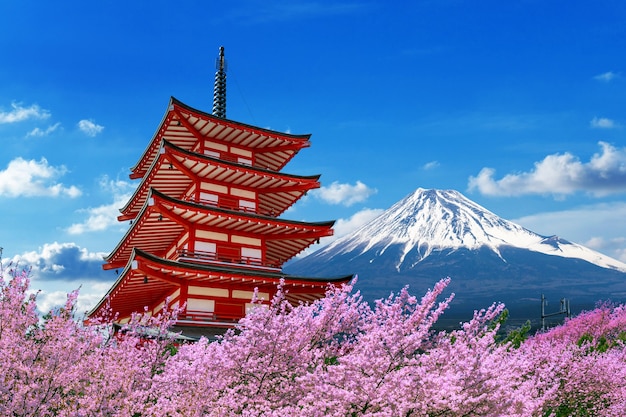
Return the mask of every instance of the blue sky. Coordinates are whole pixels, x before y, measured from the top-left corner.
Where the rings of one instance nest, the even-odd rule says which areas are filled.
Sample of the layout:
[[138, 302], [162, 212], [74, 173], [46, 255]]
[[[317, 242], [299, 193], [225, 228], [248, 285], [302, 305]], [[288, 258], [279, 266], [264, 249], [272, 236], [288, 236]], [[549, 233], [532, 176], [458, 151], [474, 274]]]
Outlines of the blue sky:
[[418, 187], [457, 190], [498, 215], [544, 235], [556, 234], [626, 262], [626, 2], [607, 0], [584, 2], [538, 0], [516, 1], [303, 1], [171, 2], [69, 1], [58, 3], [26, 0], [0, 2], [0, 240], [4, 262], [32, 266], [34, 288], [42, 289], [39, 298], [43, 310], [62, 300], [67, 292], [81, 286], [80, 307], [89, 308], [104, 294], [115, 278], [113, 271], [101, 271], [101, 257], [112, 250], [129, 226], [115, 221], [118, 212], [136, 185], [127, 176], [157, 128], [172, 95], [190, 106], [211, 112], [215, 59], [220, 45], [225, 47], [227, 62], [227, 118], [259, 126], [299, 134], [312, 133], [311, 143], [283, 171], [303, 175], [321, 174], [323, 188], [303, 199], [284, 216], [296, 220], [319, 221], [336, 219], [336, 236], [341, 236], [386, 209]]

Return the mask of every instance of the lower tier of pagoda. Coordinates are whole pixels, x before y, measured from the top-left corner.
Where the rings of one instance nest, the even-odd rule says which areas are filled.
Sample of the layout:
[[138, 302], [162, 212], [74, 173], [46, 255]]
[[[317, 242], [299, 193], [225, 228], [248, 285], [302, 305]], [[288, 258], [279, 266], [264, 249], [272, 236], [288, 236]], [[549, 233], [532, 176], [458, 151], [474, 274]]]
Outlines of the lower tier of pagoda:
[[151, 315], [157, 315], [162, 312], [167, 302], [170, 308], [182, 307], [175, 327], [231, 328], [255, 305], [251, 303], [254, 295], [264, 304], [270, 303], [281, 281], [288, 301], [295, 305], [301, 302], [307, 303], [323, 297], [330, 284], [339, 285], [351, 281], [352, 275], [333, 278], [309, 278], [286, 275], [275, 269], [255, 269], [226, 264], [222, 265], [210, 265], [164, 259], [134, 248], [129, 261], [110, 290], [88, 315], [90, 319], [103, 316], [109, 311], [117, 314], [116, 322], [123, 324], [129, 320], [133, 313], [147, 313]]

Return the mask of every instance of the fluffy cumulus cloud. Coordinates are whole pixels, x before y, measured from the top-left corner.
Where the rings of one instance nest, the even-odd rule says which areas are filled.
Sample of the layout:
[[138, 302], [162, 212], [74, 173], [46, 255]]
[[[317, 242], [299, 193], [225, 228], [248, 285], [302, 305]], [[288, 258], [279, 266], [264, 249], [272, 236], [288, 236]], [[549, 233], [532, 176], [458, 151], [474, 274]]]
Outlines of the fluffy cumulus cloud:
[[120, 214], [119, 209], [125, 205], [130, 198], [135, 187], [135, 185], [129, 182], [118, 180], [112, 180], [105, 176], [100, 181], [100, 188], [110, 192], [113, 197], [113, 201], [109, 204], [99, 206], [80, 210], [80, 212], [87, 214], [87, 218], [82, 222], [73, 224], [67, 229], [68, 233], [76, 235], [89, 232], [100, 231], [119, 225], [117, 217]]
[[104, 127], [95, 123], [93, 120], [89, 120], [83, 119], [78, 122], [78, 126], [81, 131], [87, 135], [91, 137], [95, 137], [95, 136], [103, 131]]
[[35, 104], [28, 107], [24, 107], [19, 103], [12, 103], [10, 110], [6, 111], [0, 110], [0, 124], [5, 124], [21, 122], [31, 119], [46, 119], [50, 117], [49, 111], [42, 109], [37, 105]]
[[53, 280], [66, 281], [77, 281], [90, 280], [104, 278], [110, 279], [110, 274], [102, 270], [103, 259], [104, 253], [94, 253], [80, 247], [74, 243], [59, 243], [55, 242], [46, 244], [37, 251], [33, 251], [14, 256], [11, 260], [12, 263], [31, 270], [34, 281], [49, 281]]
[[610, 129], [618, 127], [618, 125], [612, 120], [608, 118], [600, 117], [594, 117], [591, 121], [590, 123], [591, 127], [595, 128], [606, 129]]
[[55, 167], [48, 164], [48, 161], [44, 158], [38, 161], [34, 160], [28, 160], [18, 157], [10, 162], [5, 170], [0, 171], [0, 196], [5, 197], [37, 197], [41, 196], [50, 197], [67, 196], [73, 198], [81, 195], [81, 191], [75, 186], [66, 186], [56, 181], [68, 171], [64, 166]]
[[311, 191], [314, 196], [330, 204], [340, 204], [346, 206], [350, 206], [356, 203], [363, 202], [370, 196], [376, 193], [378, 190], [367, 187], [362, 181], [357, 181], [355, 185], [343, 184], [335, 181], [329, 186]]
[[570, 153], [548, 155], [541, 161], [535, 163], [533, 169], [527, 172], [506, 175], [500, 179], [495, 179], [495, 169], [484, 167], [477, 176], [470, 176], [468, 183], [468, 191], [476, 190], [484, 195], [499, 196], [516, 196], [532, 194], [563, 196], [572, 194], [581, 191], [597, 196], [602, 196], [626, 192], [626, 148], [617, 148], [605, 142], [599, 142], [600, 152], [594, 154], [588, 162], [583, 162], [577, 157]]
[[7, 261], [5, 265], [11, 265], [30, 270], [32, 290], [37, 291], [37, 300], [38, 310], [44, 314], [65, 303], [68, 293], [77, 289], [80, 290], [77, 305], [77, 313], [83, 313], [91, 309], [103, 296], [117, 277], [113, 271], [106, 271], [102, 269], [104, 253], [94, 253], [73, 243], [61, 243], [55, 242], [46, 244], [37, 250], [17, 255]]

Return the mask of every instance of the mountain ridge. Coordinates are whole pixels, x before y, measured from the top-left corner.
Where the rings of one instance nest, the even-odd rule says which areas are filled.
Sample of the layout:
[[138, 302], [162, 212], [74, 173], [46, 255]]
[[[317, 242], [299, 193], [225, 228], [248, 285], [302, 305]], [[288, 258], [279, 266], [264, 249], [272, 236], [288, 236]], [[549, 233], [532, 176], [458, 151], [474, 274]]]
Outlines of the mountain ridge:
[[[556, 235], [542, 236], [510, 221], [503, 219], [454, 190], [439, 190], [418, 188], [366, 225], [349, 235], [343, 237], [321, 249], [322, 253], [348, 251], [360, 246], [364, 252], [380, 243], [389, 244], [404, 244], [405, 250], [404, 254], [415, 248], [423, 254], [423, 258], [429, 257], [433, 250], [466, 248], [473, 249], [485, 246], [500, 255], [499, 247], [512, 246], [546, 254], [583, 259], [599, 266], [626, 272], [626, 264], [578, 244], [562, 239]], [[402, 255], [400, 263], [405, 259]]]
[[504, 302], [508, 308], [519, 311], [518, 317], [538, 319], [542, 293], [551, 299], [570, 298], [573, 311], [593, 308], [596, 302], [604, 300], [626, 301], [626, 264], [595, 251], [557, 236], [542, 236], [498, 216], [454, 190], [442, 190], [418, 188], [364, 226], [309, 255], [286, 265], [284, 269], [286, 273], [320, 277], [342, 274], [356, 274], [358, 278], [355, 288], [369, 301], [385, 297], [407, 285], [412, 293], [420, 295], [442, 278], [451, 277], [451, 282], [447, 290], [456, 294], [450, 310], [462, 311], [464, 320], [472, 310], [486, 307], [493, 302]]

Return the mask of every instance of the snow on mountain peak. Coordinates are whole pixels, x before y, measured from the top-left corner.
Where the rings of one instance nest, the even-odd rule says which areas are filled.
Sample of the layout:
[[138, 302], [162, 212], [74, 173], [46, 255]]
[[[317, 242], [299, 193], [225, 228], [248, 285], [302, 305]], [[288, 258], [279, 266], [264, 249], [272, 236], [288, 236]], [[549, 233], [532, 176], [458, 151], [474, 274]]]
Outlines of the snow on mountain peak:
[[512, 246], [546, 254], [572, 258], [580, 258], [602, 267], [614, 269], [626, 272], [626, 264], [579, 245], [566, 241], [555, 236], [548, 237], [539, 235], [512, 222], [503, 219], [454, 190], [443, 190], [419, 188], [395, 204], [375, 219], [352, 234], [342, 237], [326, 247], [321, 251], [343, 253], [356, 251], [363, 253], [375, 247], [380, 255], [391, 245], [399, 245], [403, 248], [401, 258], [397, 267], [401, 265], [406, 255], [412, 250], [416, 249], [422, 260], [436, 250], [467, 248], [473, 250], [483, 247], [489, 248], [500, 256], [499, 248], [503, 246]]

